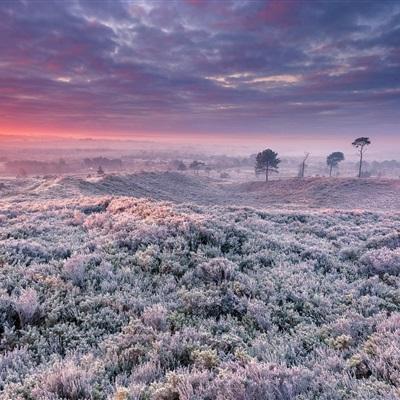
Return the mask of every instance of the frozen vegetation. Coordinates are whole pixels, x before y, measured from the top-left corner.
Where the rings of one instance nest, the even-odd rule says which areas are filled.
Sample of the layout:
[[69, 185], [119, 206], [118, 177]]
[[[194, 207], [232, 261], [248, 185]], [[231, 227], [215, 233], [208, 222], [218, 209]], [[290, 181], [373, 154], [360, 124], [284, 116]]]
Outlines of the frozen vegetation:
[[302, 179], [293, 178], [273, 180], [267, 183], [263, 181], [254, 181], [238, 182], [231, 178], [221, 179], [191, 173], [163, 172], [146, 172], [133, 174], [108, 174], [103, 177], [94, 176], [89, 178], [77, 175], [64, 177], [50, 176], [40, 178], [8, 179], [0, 179], [0, 198], [15, 202], [30, 199], [51, 199], [68, 197], [110, 195], [142, 197], [179, 203], [194, 203], [202, 205], [233, 205], [275, 209], [282, 207], [293, 209], [317, 208], [356, 209], [375, 211], [400, 211], [400, 180], [371, 178], [366, 179], [348, 178], [325, 178], [321, 177]]
[[[227, 188], [209, 180], [185, 176], [156, 174], [145, 177], [108, 177], [94, 181], [72, 178], [50, 181], [29, 180], [5, 181], [0, 206], [0, 400], [33, 400], [182, 400], [399, 399], [400, 393], [400, 214], [395, 194], [398, 187], [370, 181], [364, 185], [377, 185], [374, 194], [395, 193], [382, 200], [381, 213], [374, 199], [356, 198], [350, 180], [326, 181], [306, 181], [295, 190], [305, 198], [299, 204], [324, 207], [312, 211], [299, 208], [297, 203], [290, 209], [271, 208], [278, 200], [270, 202], [265, 187], [260, 183]], [[350, 197], [341, 199], [335, 186], [346, 185]], [[354, 205], [369, 201], [370, 210], [348, 210]], [[277, 182], [271, 182], [271, 196], [278, 193]], [[207, 187], [215, 187], [207, 198], [204, 193]], [[318, 183], [326, 193], [314, 189]]]

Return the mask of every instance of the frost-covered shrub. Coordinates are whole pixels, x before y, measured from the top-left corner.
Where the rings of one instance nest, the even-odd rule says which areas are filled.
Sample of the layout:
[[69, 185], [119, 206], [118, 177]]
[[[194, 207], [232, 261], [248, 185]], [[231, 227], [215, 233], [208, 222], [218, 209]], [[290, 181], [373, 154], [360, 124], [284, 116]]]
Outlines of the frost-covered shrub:
[[395, 275], [400, 275], [400, 249], [392, 250], [384, 247], [376, 250], [372, 250], [367, 252], [362, 256], [360, 260], [364, 266], [367, 273], [371, 275], [376, 274], [383, 274], [385, 273]]
[[75, 285], [80, 286], [83, 284], [87, 265], [89, 261], [89, 257], [85, 255], [76, 255], [66, 260], [63, 266], [63, 275], [68, 279], [72, 281]]
[[155, 349], [157, 349], [158, 358], [161, 368], [168, 370], [187, 366], [193, 364], [194, 360], [193, 356], [193, 352], [201, 347], [201, 345], [210, 345], [210, 334], [202, 329], [198, 331], [191, 327], [183, 327], [181, 330], [171, 335], [163, 335], [158, 343], [156, 344]]
[[234, 277], [236, 266], [230, 261], [226, 259], [222, 258], [217, 258], [206, 262], [199, 264], [196, 269], [195, 274], [197, 278], [204, 282], [212, 282], [218, 284], [225, 280], [232, 280]]
[[217, 390], [217, 394], [216, 399], [225, 400], [250, 399], [263, 399], [274, 400], [287, 399], [287, 400], [299, 398], [298, 396], [302, 395], [306, 398], [313, 380], [313, 376], [311, 372], [305, 369], [295, 367], [289, 368], [274, 364], [269, 364], [250, 362], [243, 366], [232, 363], [227, 364], [216, 379], [215, 383]]
[[272, 326], [271, 321], [270, 314], [270, 310], [267, 305], [263, 302], [259, 300], [250, 300], [247, 305], [247, 314], [255, 323], [257, 328], [261, 330], [266, 331]]
[[5, 384], [14, 383], [20, 383], [26, 375], [34, 369], [34, 364], [32, 354], [29, 353], [26, 348], [16, 348], [15, 350], [3, 352], [0, 356], [0, 391], [4, 388]]
[[51, 257], [50, 252], [41, 244], [34, 241], [29, 241], [25, 239], [18, 240], [10, 240], [7, 247], [9, 255], [9, 259], [12, 260], [20, 259], [28, 265], [34, 260], [39, 261], [49, 261]]
[[358, 259], [360, 251], [359, 249], [352, 247], [345, 247], [340, 250], [339, 255], [340, 260], [345, 261], [355, 261]]
[[16, 309], [15, 303], [12, 300], [8, 295], [0, 298], [0, 334], [4, 333], [5, 327], [15, 327], [19, 328], [21, 326], [20, 317]]
[[33, 391], [35, 398], [57, 399], [76, 400], [92, 400], [93, 396], [94, 388], [92, 384], [94, 379], [91, 372], [75, 364], [71, 359], [62, 363], [58, 362], [47, 371], [38, 377], [38, 381], [34, 390]]
[[39, 317], [40, 312], [39, 309], [39, 302], [38, 298], [37, 293], [34, 289], [24, 289], [18, 297], [14, 301], [16, 311], [18, 315], [21, 327], [24, 327], [28, 324], [34, 323]]
[[78, 226], [83, 225], [83, 224], [85, 220], [85, 216], [82, 212], [78, 210], [74, 210], [73, 215], [70, 220], [70, 224], [74, 226]]
[[36, 200], [22, 198], [17, 209], [4, 200], [2, 213], [8, 217], [0, 221], [0, 400], [56, 400], [73, 398], [99, 400], [188, 399], [192, 400], [301, 399], [341, 400], [390, 399], [398, 397], [398, 326], [400, 276], [394, 268], [398, 249], [396, 236], [400, 222], [399, 214], [330, 211], [300, 212], [217, 206], [205, 207], [194, 204], [173, 204], [118, 196], [112, 197], [89, 197]]
[[366, 245], [367, 248], [376, 249], [378, 249], [384, 247], [391, 249], [395, 249], [400, 247], [400, 232], [396, 231], [398, 232], [393, 232], [375, 237], [369, 240]]
[[134, 368], [131, 375], [130, 380], [136, 384], [149, 384], [163, 377], [163, 371], [160, 366], [158, 362], [152, 360], [143, 363]]
[[335, 267], [335, 260], [325, 251], [321, 249], [317, 248], [308, 248], [301, 253], [300, 256], [302, 260], [309, 260], [313, 261], [316, 269], [325, 272], [329, 271]]
[[400, 386], [400, 313], [395, 313], [387, 319], [381, 322], [377, 327], [376, 332], [369, 337], [364, 343], [361, 353], [352, 359], [352, 367], [356, 369], [359, 374], [361, 369], [364, 368], [364, 375], [371, 374], [377, 378], [382, 379], [388, 383], [398, 387]]
[[143, 312], [142, 316], [142, 320], [144, 324], [150, 326], [156, 330], [164, 331], [167, 329], [168, 325], [167, 317], [168, 311], [163, 305], [159, 304], [154, 305], [146, 308]]
[[[184, 369], [180, 369], [175, 372], [167, 373], [165, 382], [153, 384], [150, 388], [150, 400], [188, 400], [196, 398], [215, 398], [215, 388], [213, 387], [211, 382], [212, 376], [210, 372], [194, 370], [189, 372]], [[213, 397], [210, 397], [210, 393], [214, 395]]]
[[348, 349], [351, 345], [352, 341], [352, 337], [347, 335], [339, 335], [332, 340], [332, 346], [337, 350], [343, 350]]
[[210, 369], [214, 368], [218, 365], [219, 361], [219, 359], [216, 351], [214, 350], [194, 350], [192, 353], [192, 357], [194, 361], [194, 364], [199, 368], [203, 368]]
[[151, 327], [146, 327], [140, 322], [136, 320], [123, 328], [122, 332], [104, 341], [103, 346], [109, 372], [112, 376], [116, 376], [118, 374], [131, 371], [139, 364], [146, 361], [146, 356], [151, 348], [156, 338], [156, 334]]
[[123, 387], [117, 387], [116, 391], [114, 395], [114, 400], [128, 400], [129, 396], [129, 391], [127, 388]]

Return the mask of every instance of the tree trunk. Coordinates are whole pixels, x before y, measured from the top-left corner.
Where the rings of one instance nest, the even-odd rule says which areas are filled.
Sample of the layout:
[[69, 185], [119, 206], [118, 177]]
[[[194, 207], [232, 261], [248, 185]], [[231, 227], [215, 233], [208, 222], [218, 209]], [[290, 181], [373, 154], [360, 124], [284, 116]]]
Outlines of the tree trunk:
[[269, 178], [269, 168], [267, 165], [266, 170], [266, 182], [268, 182]]
[[362, 174], [362, 169], [363, 155], [363, 151], [361, 147], [360, 156], [359, 170], [359, 174], [358, 177], [361, 178]]
[[333, 166], [331, 163], [330, 168], [330, 176], [329, 174], [330, 178], [332, 175], [332, 170]]

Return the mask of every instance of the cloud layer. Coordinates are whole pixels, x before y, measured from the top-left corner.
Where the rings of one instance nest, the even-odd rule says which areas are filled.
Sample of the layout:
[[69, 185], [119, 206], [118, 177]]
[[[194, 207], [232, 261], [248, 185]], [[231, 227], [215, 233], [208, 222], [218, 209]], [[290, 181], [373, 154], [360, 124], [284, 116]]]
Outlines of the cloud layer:
[[400, 9], [398, 1], [279, 1], [211, 0], [129, 1], [101, 0], [39, 1], [35, 2], [2, 0], [0, 7], [0, 116], [3, 123], [0, 129], [19, 129], [97, 133], [186, 133], [207, 132], [215, 134], [240, 133], [311, 134], [315, 135], [370, 132], [395, 137], [400, 121]]

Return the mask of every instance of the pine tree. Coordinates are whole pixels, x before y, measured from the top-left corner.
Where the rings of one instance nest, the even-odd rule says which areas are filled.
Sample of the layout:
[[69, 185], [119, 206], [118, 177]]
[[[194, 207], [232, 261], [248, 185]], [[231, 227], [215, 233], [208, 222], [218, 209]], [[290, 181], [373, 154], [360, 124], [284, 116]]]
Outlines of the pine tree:
[[270, 149], [267, 149], [257, 154], [255, 167], [256, 173], [265, 172], [266, 181], [267, 183], [269, 179], [269, 175], [271, 172], [278, 173], [278, 166], [281, 160], [278, 157], [278, 153], [277, 153]]

